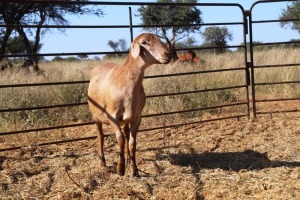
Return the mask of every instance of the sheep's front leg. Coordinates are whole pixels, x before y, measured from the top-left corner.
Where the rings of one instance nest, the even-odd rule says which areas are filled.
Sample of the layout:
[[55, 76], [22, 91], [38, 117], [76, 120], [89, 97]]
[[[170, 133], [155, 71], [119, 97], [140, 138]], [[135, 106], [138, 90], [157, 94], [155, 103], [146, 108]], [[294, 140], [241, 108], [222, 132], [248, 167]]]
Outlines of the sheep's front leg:
[[126, 163], [129, 164], [130, 164], [131, 159], [129, 147], [130, 131], [129, 124], [126, 124], [124, 127], [124, 131], [126, 139], [126, 143], [125, 154]]
[[132, 164], [131, 169], [132, 176], [134, 176], [139, 177], [138, 168], [137, 169], [136, 158], [136, 139], [139, 126], [140, 126], [141, 120], [139, 119], [138, 121], [132, 124], [131, 125], [130, 130], [129, 147], [130, 155]]
[[106, 162], [103, 149], [104, 143], [104, 134], [102, 126], [102, 123], [96, 121], [97, 128], [98, 130], [97, 137], [97, 141], [99, 150], [100, 166], [102, 167], [106, 167]]
[[125, 139], [123, 134], [120, 128], [119, 124], [118, 124], [114, 122], [110, 122], [110, 124], [114, 132], [115, 132], [118, 143], [119, 149], [119, 156], [117, 166], [117, 173], [121, 176], [123, 176], [125, 173], [125, 160], [124, 153]]

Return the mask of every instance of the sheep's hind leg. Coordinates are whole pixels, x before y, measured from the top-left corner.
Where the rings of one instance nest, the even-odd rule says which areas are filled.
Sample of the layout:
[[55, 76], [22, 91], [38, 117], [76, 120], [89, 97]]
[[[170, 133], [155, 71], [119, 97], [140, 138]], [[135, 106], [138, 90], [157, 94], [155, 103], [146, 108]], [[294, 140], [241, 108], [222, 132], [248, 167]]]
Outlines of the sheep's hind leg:
[[123, 176], [125, 173], [125, 161], [124, 152], [125, 142], [125, 138], [118, 123], [113, 121], [110, 121], [110, 124], [114, 132], [115, 132], [118, 143], [119, 149], [119, 156], [117, 166], [117, 174], [120, 174], [118, 175]]
[[104, 143], [104, 134], [102, 126], [102, 123], [98, 122], [96, 122], [97, 127], [98, 131], [97, 136], [97, 141], [99, 150], [100, 166], [102, 167], [106, 167], [106, 162], [103, 149]]

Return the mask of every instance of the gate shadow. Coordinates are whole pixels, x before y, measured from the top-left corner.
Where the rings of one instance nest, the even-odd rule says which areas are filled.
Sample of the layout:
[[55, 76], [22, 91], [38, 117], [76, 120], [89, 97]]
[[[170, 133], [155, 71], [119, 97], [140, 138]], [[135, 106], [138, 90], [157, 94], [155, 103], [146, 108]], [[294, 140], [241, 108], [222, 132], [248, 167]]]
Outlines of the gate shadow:
[[192, 167], [194, 173], [199, 172], [200, 169], [219, 169], [235, 171], [239, 171], [244, 169], [249, 170], [259, 170], [267, 168], [273, 168], [285, 166], [286, 167], [300, 167], [300, 162], [294, 162], [274, 160], [270, 160], [267, 155], [251, 150], [247, 150], [243, 152], [206, 152], [200, 154], [196, 153], [194, 149], [191, 149], [191, 153], [181, 153], [181, 152], [174, 154], [157, 154], [156, 157], [157, 160], [168, 160], [171, 164], [181, 166], [188, 166]]

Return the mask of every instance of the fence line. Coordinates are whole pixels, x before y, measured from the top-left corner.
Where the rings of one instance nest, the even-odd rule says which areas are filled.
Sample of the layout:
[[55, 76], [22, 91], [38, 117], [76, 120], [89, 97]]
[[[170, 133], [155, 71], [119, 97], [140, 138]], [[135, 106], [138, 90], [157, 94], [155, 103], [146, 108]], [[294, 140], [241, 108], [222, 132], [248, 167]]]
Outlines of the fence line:
[[287, 67], [300, 67], [300, 63], [295, 63], [264, 65], [255, 65], [254, 48], [256, 46], [268, 46], [272, 45], [295, 44], [300, 44], [300, 41], [292, 41], [268, 42], [257, 44], [253, 43], [253, 36], [256, 32], [253, 26], [255, 24], [277, 23], [280, 22], [296, 22], [300, 21], [300, 19], [296, 19], [274, 20], [252, 20], [253, 11], [257, 6], [262, 4], [267, 5], [271, 3], [288, 2], [294, 2], [297, 0], [284, 0], [278, 1], [272, 0], [267, 2], [265, 1], [258, 1], [253, 4], [250, 9], [249, 16], [249, 26], [250, 34], [249, 32], [250, 44], [250, 49], [251, 71], [251, 76], [252, 102], [252, 106], [253, 116], [255, 117], [259, 114], [279, 113], [286, 112], [297, 112], [300, 110], [298, 109], [280, 111], [278, 110], [266, 112], [260, 111], [257, 108], [257, 103], [265, 103], [272, 102], [289, 101], [300, 100], [300, 97], [296, 98], [284, 98], [262, 99], [257, 99], [256, 91], [256, 87], [259, 86], [284, 85], [282, 84], [299, 84], [300, 80], [298, 81], [288, 81], [260, 82], [256, 82], [255, 72], [260, 69], [267, 69]]
[[[261, 68], [286, 67], [291, 67], [300, 66], [300, 64], [293, 63], [276, 65], [254, 65], [253, 47], [261, 45], [288, 44], [300, 42], [284, 42], [257, 44], [253, 44], [253, 24], [280, 22], [282, 20], [260, 20], [252, 21], [253, 9], [256, 5], [267, 2], [259, 1], [253, 4], [250, 11], [244, 9], [240, 4], [224, 3], [184, 3], [172, 4], [168, 3], [126, 2], [85, 2], [39, 1], [29, 0], [24, 2], [19, 0], [8, 1], [4, 0], [3, 2], [33, 3], [78, 4], [100, 6], [98, 5], [114, 6], [146, 6], [150, 5], [163, 6], [171, 5], [184, 6], [215, 7], [238, 7], [242, 16], [241, 21], [237, 22], [209, 23], [194, 24], [191, 26], [240, 26], [243, 33], [243, 44], [223, 47], [211, 47], [191, 48], [194, 50], [206, 50], [222, 48], [241, 48], [243, 52], [244, 61], [243, 65], [233, 68], [216, 69], [210, 70], [168, 74], [153, 75], [143, 77], [146, 79], [153, 79], [182, 76], [199, 75], [217, 73], [223, 72], [244, 71], [244, 75], [240, 77], [245, 84], [223, 87], [189, 91], [184, 91], [161, 94], [155, 94], [147, 95], [148, 99], [153, 98], [211, 92], [238, 89], [243, 89], [244, 99], [237, 102], [230, 102], [218, 105], [173, 111], [169, 111], [160, 113], [144, 114], [142, 118], [146, 118], [183, 113], [215, 109], [230, 108], [236, 106], [242, 106], [246, 107], [244, 113], [240, 114], [235, 114], [225, 117], [222, 116], [214, 119], [189, 121], [184, 123], [166, 124], [153, 127], [146, 127], [138, 131], [142, 132], [177, 127], [185, 125], [235, 118], [250, 117], [250, 96], [248, 87], [251, 85], [252, 93], [252, 110], [254, 118], [258, 114], [266, 114], [265, 112], [257, 111], [256, 103], [260, 103], [276, 101], [300, 100], [300, 98], [296, 98], [256, 99], [255, 86], [283, 84], [298, 84], [300, 81], [272, 82], [266, 82], [256, 83], [254, 72]], [[148, 26], [136, 25], [132, 23], [132, 16], [131, 7], [129, 7], [129, 24], [127, 25], [70, 25], [66, 26], [46, 25], [38, 26], [34, 25], [0, 24], [0, 27], [4, 28], [8, 26], [13, 27], [36, 28], [66, 28], [70, 29], [75, 28], [102, 29], [113, 29], [118, 28], [130, 30], [130, 38], [133, 39], [133, 29], [149, 27], [190, 26], [192, 24], [180, 25], [173, 24], [163, 25], [156, 25]], [[0, 131], [0, 137], [9, 135], [20, 134], [58, 129], [69, 128], [79, 126], [88, 126], [94, 124], [94, 122], [85, 122], [83, 123], [76, 123], [57, 126], [43, 127], [24, 130]], [[8, 108], [0, 109], [0, 113], [10, 113], [15, 112], [39, 110], [65, 107], [82, 106], [86, 106], [88, 102], [78, 102], [76, 103], [70, 103], [62, 104], [31, 107], [13, 108]], [[42, 83], [18, 84], [4, 84], [0, 85], [0, 89], [4, 89], [28, 87], [35, 87], [80, 84], [89, 84], [88, 80], [76, 81], [52, 82]], [[1, 57], [9, 58], [33, 56], [56, 56], [85, 55], [114, 54], [118, 53], [123, 54], [128, 53], [128, 51], [116, 52], [105, 52], [80, 52], [58, 53], [43, 53], [36, 55], [29, 54], [17, 55], [1, 55]], [[43, 146], [53, 144], [58, 144], [68, 142], [81, 141], [87, 139], [93, 139], [96, 137], [86, 137], [68, 140], [47, 142], [38, 145]], [[249, 35], [250, 41], [250, 62], [248, 61], [247, 54], [248, 47], [246, 42]], [[19, 149], [23, 147], [9, 147], [11, 148], [0, 149], [0, 152], [5, 151]], [[288, 21], [300, 21], [300, 19], [285, 20]], [[181, 48], [177, 51], [183, 51], [188, 49]], [[278, 2], [282, 1], [269, 1], [269, 3]], [[299, 109], [295, 109], [292, 111], [299, 111]], [[272, 113], [280, 112], [279, 110]]]

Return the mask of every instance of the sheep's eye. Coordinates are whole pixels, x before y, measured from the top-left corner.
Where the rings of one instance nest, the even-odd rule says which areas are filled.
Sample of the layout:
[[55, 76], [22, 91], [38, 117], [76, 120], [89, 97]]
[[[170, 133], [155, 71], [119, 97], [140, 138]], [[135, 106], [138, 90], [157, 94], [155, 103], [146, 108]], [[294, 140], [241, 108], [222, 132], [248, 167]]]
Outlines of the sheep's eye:
[[147, 41], [142, 41], [141, 43], [142, 45], [146, 45], [147, 43]]

